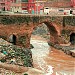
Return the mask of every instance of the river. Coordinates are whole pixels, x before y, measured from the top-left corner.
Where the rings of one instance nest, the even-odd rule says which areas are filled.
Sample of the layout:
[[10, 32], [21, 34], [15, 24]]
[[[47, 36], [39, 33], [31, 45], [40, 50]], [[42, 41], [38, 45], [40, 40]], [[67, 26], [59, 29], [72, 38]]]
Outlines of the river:
[[59, 50], [57, 50], [53, 48], [48, 45], [47, 40], [46, 40], [43, 38], [35, 36], [32, 36], [31, 39], [30, 43], [35, 47], [32, 49], [31, 48], [33, 61], [34, 68], [39, 69], [43, 71], [45, 75], [75, 75], [75, 71], [74, 73], [75, 69], [75, 58], [71, 57], [72, 56], [67, 55], [61, 51]]

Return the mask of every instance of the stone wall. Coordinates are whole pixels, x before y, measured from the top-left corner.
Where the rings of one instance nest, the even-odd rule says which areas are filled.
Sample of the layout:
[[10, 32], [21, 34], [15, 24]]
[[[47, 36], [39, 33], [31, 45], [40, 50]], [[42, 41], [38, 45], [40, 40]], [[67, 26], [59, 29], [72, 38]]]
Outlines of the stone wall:
[[[28, 27], [25, 25], [20, 25], [22, 26], [18, 25], [7, 25], [9, 26], [4, 25], [0, 25], [0, 38], [2, 38], [8, 41], [9, 43], [9, 37], [14, 34], [16, 37], [16, 43], [17, 45], [21, 45], [25, 47], [29, 47], [29, 38], [32, 31], [33, 27], [29, 26]], [[29, 31], [29, 29], [30, 29], [30, 30]]]

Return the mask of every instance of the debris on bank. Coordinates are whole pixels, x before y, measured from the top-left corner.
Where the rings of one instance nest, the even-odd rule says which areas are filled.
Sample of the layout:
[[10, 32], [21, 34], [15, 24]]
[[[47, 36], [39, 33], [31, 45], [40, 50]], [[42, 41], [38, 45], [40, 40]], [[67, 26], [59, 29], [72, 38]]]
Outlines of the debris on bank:
[[61, 50], [65, 53], [73, 57], [75, 57], [75, 46], [64, 46], [66, 45], [63, 46], [58, 44], [54, 44], [50, 42], [48, 42], [49, 45], [59, 50]]
[[0, 62], [11, 64], [20, 65], [20, 66], [33, 67], [32, 62], [32, 53], [30, 49], [26, 49], [22, 47], [23, 48], [21, 48], [10, 43], [9, 43], [1, 38], [0, 39]]

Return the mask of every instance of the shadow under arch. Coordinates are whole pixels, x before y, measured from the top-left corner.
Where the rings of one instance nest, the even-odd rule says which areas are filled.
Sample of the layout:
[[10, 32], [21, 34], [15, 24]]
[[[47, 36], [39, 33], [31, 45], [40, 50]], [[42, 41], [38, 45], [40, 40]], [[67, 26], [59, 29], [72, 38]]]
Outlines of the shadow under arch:
[[49, 42], [56, 44], [59, 44], [59, 42], [60, 30], [58, 26], [54, 23], [50, 22], [46, 21], [48, 22], [44, 22], [47, 26], [49, 30], [50, 34], [50, 38]]
[[13, 34], [9, 36], [9, 42], [15, 45], [16, 45], [16, 36]]
[[44, 23], [39, 24], [38, 26], [34, 27], [32, 32], [31, 36], [34, 35], [41, 36], [43, 38], [48, 39], [46, 40], [50, 39], [50, 34], [48, 26]]
[[75, 45], [75, 33], [72, 33], [70, 36], [70, 41], [72, 45]]
[[59, 29], [60, 31], [59, 27], [55, 24], [51, 22], [44, 22], [47, 26], [49, 30], [51, 35], [54, 35], [52, 34], [56, 35], [60, 35], [60, 33]]
[[[33, 30], [30, 37], [30, 48], [37, 48], [35, 47], [39, 48], [40, 50], [40, 47], [43, 47], [44, 43], [47, 43], [47, 45], [50, 39], [50, 34], [49, 29], [45, 23], [42, 23], [33, 28]], [[35, 43], [35, 44], [34, 45], [34, 43]], [[36, 43], [36, 46], [35, 45]], [[40, 44], [40, 45], [39, 46], [39, 44]]]
[[[47, 35], [46, 36], [52, 36], [52, 37], [54, 41], [54, 42], [59, 43], [57, 42], [58, 38], [59, 34], [60, 36], [60, 29], [57, 25], [53, 23], [48, 21], [43, 21], [45, 22], [40, 23], [36, 26], [34, 27], [31, 35], [34, 34], [35, 35], [40, 33], [41, 32], [42, 32], [41, 35], [43, 35], [44, 31], [41, 31], [43, 30], [39, 28], [43, 27], [43, 23], [44, 25], [44, 27], [47, 27], [43, 29], [47, 29], [49, 31], [46, 33]], [[38, 32], [35, 31], [38, 29]], [[49, 38], [48, 40], [50, 41], [50, 37]], [[35, 32], [37, 33], [34, 33]], [[57, 39], [56, 40], [56, 38], [57, 38]], [[45, 34], [44, 34], [44, 35], [45, 35]]]

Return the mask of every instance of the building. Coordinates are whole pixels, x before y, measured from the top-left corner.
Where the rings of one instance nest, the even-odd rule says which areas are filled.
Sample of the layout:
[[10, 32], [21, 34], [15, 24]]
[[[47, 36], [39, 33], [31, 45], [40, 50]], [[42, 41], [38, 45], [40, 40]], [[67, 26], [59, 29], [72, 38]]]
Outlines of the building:
[[21, 0], [12, 0], [11, 7], [11, 11], [14, 12], [21, 12], [22, 11], [21, 6]]
[[0, 0], [0, 10], [6, 11], [10, 11], [15, 12], [25, 13], [26, 11], [31, 14], [43, 14], [44, 10], [44, 8], [48, 7], [53, 8], [51, 7], [58, 8], [68, 8], [72, 6], [73, 7], [75, 7], [75, 0], [60, 0], [62, 1], [58, 0]]
[[3, 11], [10, 11], [11, 9], [11, 4], [12, 0], [0, 0], [0, 10]]
[[66, 8], [69, 7], [67, 8], [71, 7], [71, 1], [69, 0], [47, 0], [49, 1], [45, 2], [45, 7], [53, 7], [62, 8]]
[[[5, 2], [9, 4], [7, 5], [11, 5], [10, 8], [11, 6], [11, 11], [14, 12], [16, 12], [25, 13], [26, 11], [31, 14], [36, 14], [41, 13], [39, 14], [43, 13], [44, 3], [45, 2], [47, 1], [45, 0], [40, 0], [42, 1], [38, 0], [11, 0], [10, 4], [9, 2]], [[6, 9], [9, 10], [9, 8]]]
[[32, 1], [34, 0], [13, 0], [11, 6], [12, 11], [15, 12], [25, 13], [26, 11], [30, 13], [32, 12], [29, 12], [33, 9], [31, 8], [34, 7], [35, 3], [34, 5]]
[[43, 14], [44, 8], [44, 3], [48, 1], [46, 0], [36, 0], [35, 3], [35, 13], [38, 14]]
[[71, 6], [75, 8], [75, 0], [71, 0]]
[[26, 10], [28, 11], [28, 0], [21, 0], [21, 6], [22, 12]]
[[35, 0], [28, 0], [28, 9], [29, 13], [34, 14], [35, 14]]
[[[72, 7], [71, 6], [71, 0], [46, 0], [48, 1], [44, 3], [44, 9], [47, 10], [43, 12], [46, 13], [47, 15], [47, 13], [55, 15], [56, 14], [57, 15], [58, 14], [62, 14], [63, 15], [64, 14], [64, 10], [66, 10], [68, 13]], [[49, 12], [46, 12], [47, 11]]]
[[0, 0], [0, 11], [5, 11], [5, 0]]
[[11, 6], [12, 0], [5, 0], [5, 11], [10, 11], [11, 10]]

